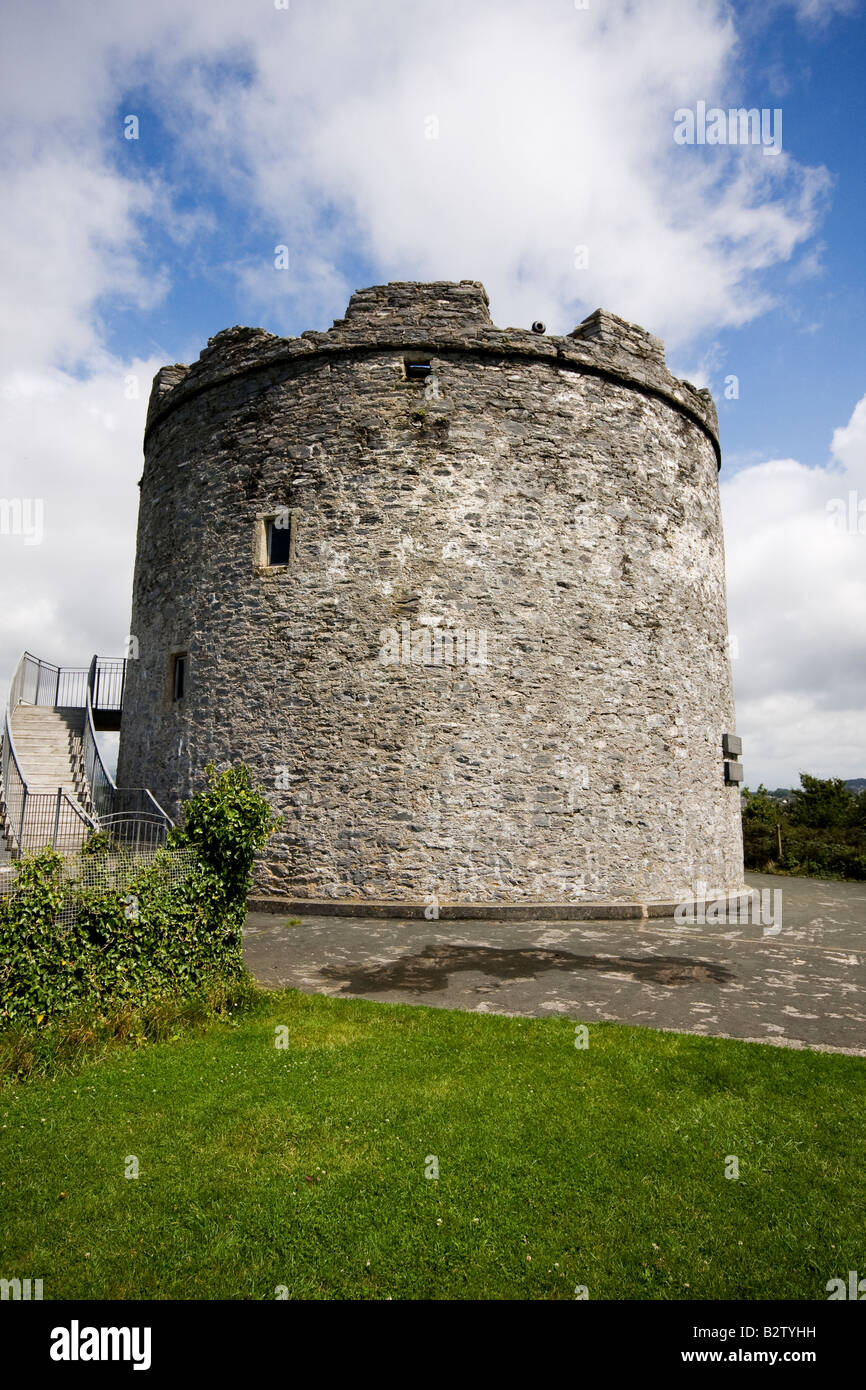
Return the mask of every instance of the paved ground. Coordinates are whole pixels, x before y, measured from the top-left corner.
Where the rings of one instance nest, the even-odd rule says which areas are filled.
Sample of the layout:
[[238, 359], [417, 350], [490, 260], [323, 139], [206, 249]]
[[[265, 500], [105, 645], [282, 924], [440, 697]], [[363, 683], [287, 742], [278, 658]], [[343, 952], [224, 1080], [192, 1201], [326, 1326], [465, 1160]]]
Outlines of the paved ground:
[[285, 918], [259, 913], [248, 915], [245, 946], [248, 967], [266, 987], [290, 986], [304, 991], [483, 1012], [613, 1021], [679, 1031], [866, 1054], [866, 885], [748, 874], [752, 888], [781, 892], [781, 911], [772, 922], [773, 898], [765, 898], [764, 913], [754, 911], [749, 922], [679, 925], [670, 918], [639, 922], [446, 922], [310, 916], [289, 927]]

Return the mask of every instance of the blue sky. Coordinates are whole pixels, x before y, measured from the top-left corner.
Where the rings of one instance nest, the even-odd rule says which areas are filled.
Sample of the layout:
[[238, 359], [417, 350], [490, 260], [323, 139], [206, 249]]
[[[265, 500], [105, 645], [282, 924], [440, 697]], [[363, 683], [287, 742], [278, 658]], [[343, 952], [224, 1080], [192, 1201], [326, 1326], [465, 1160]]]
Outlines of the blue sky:
[[[527, 325], [537, 317], [562, 333], [600, 305], [664, 337], [671, 369], [714, 391], [725, 451], [722, 484], [738, 716], [749, 782], [790, 783], [802, 768], [824, 775], [865, 776], [866, 533], [828, 531], [827, 506], [836, 496], [866, 497], [866, 373], [863, 350], [864, 80], [866, 16], [859, 0], [653, 0], [594, 0], [582, 11], [570, 0], [441, 0], [435, 11], [390, 0], [233, 0], [151, 0], [147, 7], [48, 2], [7, 12], [2, 167], [7, 215], [0, 242], [6, 344], [0, 365], [3, 407], [1, 496], [45, 498], [45, 542], [0, 535], [0, 670], [11, 671], [22, 646], [71, 665], [120, 648], [128, 626], [142, 426], [151, 375], [163, 362], [193, 360], [211, 335], [236, 322], [289, 334], [331, 325], [355, 288], [392, 279], [482, 279], [495, 323]], [[760, 148], [676, 146], [673, 113], [697, 104], [782, 109], [782, 155], [766, 157]], [[274, 270], [274, 247], [289, 246], [290, 270]], [[139, 139], [123, 139], [128, 114], [139, 119]], [[576, 245], [587, 246], [589, 266], [575, 267]], [[729, 376], [738, 377], [738, 398], [724, 397]]]
[[[863, 274], [864, 216], [866, 209], [866, 85], [863, 80], [866, 22], [863, 10], [817, 28], [798, 22], [792, 8], [768, 12], [756, 29], [754, 54], [746, 69], [755, 104], [782, 107], [785, 146], [803, 163], [826, 166], [834, 180], [821, 226], [808, 248], [822, 269], [814, 277], [792, 280], [790, 266], [779, 267], [770, 282], [780, 298], [779, 307], [740, 330], [719, 335], [726, 361], [741, 377], [741, 395], [737, 402], [726, 402], [722, 392], [716, 391], [727, 468], [735, 468], [742, 460], [791, 454], [811, 466], [827, 462], [829, 428], [843, 417], [864, 390], [864, 342], [860, 327], [866, 314], [866, 279]], [[748, 14], [754, 7], [738, 6]]]

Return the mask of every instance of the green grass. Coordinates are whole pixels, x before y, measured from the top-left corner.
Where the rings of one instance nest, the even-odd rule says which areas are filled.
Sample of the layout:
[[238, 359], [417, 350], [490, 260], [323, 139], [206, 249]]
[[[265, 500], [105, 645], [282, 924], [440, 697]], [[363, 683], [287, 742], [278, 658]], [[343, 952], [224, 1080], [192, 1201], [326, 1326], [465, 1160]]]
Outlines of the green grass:
[[[8, 1086], [0, 1094], [1, 1276], [43, 1278], [45, 1298], [272, 1298], [281, 1284], [293, 1298], [574, 1298], [575, 1285], [587, 1285], [590, 1299], [826, 1299], [826, 1280], [866, 1268], [866, 1063], [860, 1059], [602, 1024], [589, 1026], [589, 1049], [575, 1049], [573, 1021], [518, 1019], [287, 993], [268, 996], [257, 1012], [166, 1042], [115, 1050], [75, 1073]], [[726, 1155], [739, 1158], [739, 1180], [724, 1178]], [[439, 1158], [439, 1181], [423, 1176], [428, 1155]], [[139, 1160], [139, 1178], [123, 1177], [129, 1155]], [[275, 1028], [288, 1027], [288, 1048], [276, 1049]]]
[[0, 1083], [52, 1076], [62, 1072], [75, 1073], [92, 1061], [121, 1047], [153, 1041], [175, 1041], [189, 1031], [205, 1032], [217, 1019], [228, 1019], [239, 1013], [261, 1012], [267, 998], [248, 973], [237, 978], [216, 982], [193, 996], [176, 995], [161, 997], [139, 1006], [129, 1002], [116, 1004], [98, 1016], [84, 1006], [68, 1017], [47, 1020], [40, 1028], [18, 1023], [0, 1031]]

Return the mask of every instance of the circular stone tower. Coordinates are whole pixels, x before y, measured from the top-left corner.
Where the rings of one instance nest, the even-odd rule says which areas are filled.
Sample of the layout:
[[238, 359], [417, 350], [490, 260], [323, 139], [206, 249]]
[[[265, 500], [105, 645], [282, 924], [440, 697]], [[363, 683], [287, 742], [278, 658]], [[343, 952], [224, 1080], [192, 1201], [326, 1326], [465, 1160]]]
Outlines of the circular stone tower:
[[206, 762], [248, 764], [283, 821], [256, 869], [258, 894], [349, 911], [428, 912], [623, 915], [659, 911], [695, 893], [744, 889], [738, 777], [729, 663], [715, 409], [709, 394], [669, 375], [659, 339], [599, 310], [566, 337], [492, 326], [482, 284], [463, 283], [396, 283], [359, 291], [333, 329], [286, 340], [248, 327], [218, 333], [194, 365], [166, 367], [155, 378], [147, 421], [131, 628], [139, 657], [129, 662], [118, 767], [120, 785], [147, 785], [169, 810], [202, 786]]

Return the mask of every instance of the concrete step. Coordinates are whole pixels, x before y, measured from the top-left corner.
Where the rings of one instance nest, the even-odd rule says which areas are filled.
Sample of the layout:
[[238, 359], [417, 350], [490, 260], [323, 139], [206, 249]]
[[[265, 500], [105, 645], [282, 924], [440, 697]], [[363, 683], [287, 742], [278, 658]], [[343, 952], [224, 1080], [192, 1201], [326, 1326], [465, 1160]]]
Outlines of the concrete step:
[[73, 755], [72, 750], [67, 747], [53, 748], [38, 744], [29, 747], [25, 746], [15, 743], [16, 752], [20, 761], [26, 758], [28, 762], [35, 761], [47, 761], [53, 763], [60, 759], [68, 762]]
[[28, 781], [28, 795], [49, 795], [56, 796], [58, 788], [62, 788], [65, 792], [74, 798], [78, 798], [78, 792], [73, 782], [69, 780], [63, 781], [58, 781], [47, 778], [33, 778]]
[[67, 750], [72, 747], [72, 736], [57, 738], [52, 735], [41, 737], [37, 735], [27, 735], [21, 736], [19, 731], [13, 727], [12, 736], [16, 751], [25, 747], [30, 749], [46, 747], [50, 749], [62, 749]]
[[60, 787], [73, 799], [80, 803], [88, 798], [82, 774], [81, 744], [86, 712], [77, 708], [18, 705], [11, 715], [12, 734], [21, 771], [31, 795], [56, 796]]
[[13, 738], [16, 750], [20, 754], [21, 750], [25, 748], [32, 753], [61, 754], [68, 757], [72, 752], [73, 746], [70, 742], [55, 743], [50, 741], [37, 740], [23, 743], [16, 739], [13, 731]]
[[53, 708], [49, 706], [32, 706], [19, 704], [12, 712], [13, 720], [25, 724], [48, 723], [65, 724], [71, 726], [83, 726], [84, 720], [84, 712], [76, 710], [71, 711]]
[[13, 739], [16, 749], [26, 747], [31, 749], [46, 748], [53, 751], [66, 751], [71, 749], [73, 745], [70, 739], [60, 740], [34, 738], [36, 739], [18, 739], [13, 729]]

